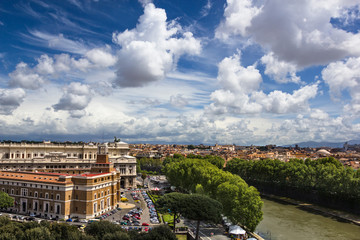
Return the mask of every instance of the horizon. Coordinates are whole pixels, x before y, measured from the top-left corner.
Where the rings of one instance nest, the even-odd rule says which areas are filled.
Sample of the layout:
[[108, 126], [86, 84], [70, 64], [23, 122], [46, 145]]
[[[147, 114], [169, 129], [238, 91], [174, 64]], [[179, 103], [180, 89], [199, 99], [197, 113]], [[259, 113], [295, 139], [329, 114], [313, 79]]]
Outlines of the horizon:
[[184, 1], [149, 0], [127, 1], [69, 0], [52, 2], [41, 0], [0, 1], [0, 62], [0, 139], [56, 139], [100, 141], [112, 139], [114, 135], [121, 135], [125, 142], [159, 142], [252, 145], [283, 145], [309, 141], [322, 142], [344, 142], [360, 138], [360, 5], [357, 1], [305, 2], [238, 0], [214, 0]]

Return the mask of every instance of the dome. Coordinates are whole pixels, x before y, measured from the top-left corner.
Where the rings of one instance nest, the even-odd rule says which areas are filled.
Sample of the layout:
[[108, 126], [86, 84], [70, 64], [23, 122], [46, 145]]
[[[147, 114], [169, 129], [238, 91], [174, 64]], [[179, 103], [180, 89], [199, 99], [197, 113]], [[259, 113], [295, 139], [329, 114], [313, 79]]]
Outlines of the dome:
[[324, 149], [321, 149], [316, 152], [316, 153], [320, 155], [325, 156], [331, 155], [332, 154], [328, 151]]

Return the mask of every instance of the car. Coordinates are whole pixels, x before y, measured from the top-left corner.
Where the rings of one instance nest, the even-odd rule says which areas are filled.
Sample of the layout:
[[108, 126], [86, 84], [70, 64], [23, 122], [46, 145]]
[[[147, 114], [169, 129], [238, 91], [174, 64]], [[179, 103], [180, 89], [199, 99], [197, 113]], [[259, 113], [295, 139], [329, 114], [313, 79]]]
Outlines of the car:
[[134, 226], [140, 226], [140, 223], [138, 222], [133, 223]]
[[149, 226], [149, 224], [145, 222], [141, 224], [143, 225], [141, 226]]
[[80, 223], [88, 223], [88, 220], [86, 219], [80, 219], [80, 221], [79, 219]]
[[120, 199], [122, 202], [127, 202], [129, 200], [125, 197]]
[[144, 231], [148, 232], [146, 231], [150, 230], [146, 227], [144, 229]]
[[70, 218], [69, 218], [65, 221], [68, 222], [72, 222], [74, 221]]
[[125, 220], [129, 220], [130, 218], [126, 216], [125, 216], [121, 219]]
[[128, 225], [128, 223], [124, 221], [120, 222], [120, 225]]
[[32, 216], [24, 218], [28, 221], [35, 221], [35, 217], [30, 217]]

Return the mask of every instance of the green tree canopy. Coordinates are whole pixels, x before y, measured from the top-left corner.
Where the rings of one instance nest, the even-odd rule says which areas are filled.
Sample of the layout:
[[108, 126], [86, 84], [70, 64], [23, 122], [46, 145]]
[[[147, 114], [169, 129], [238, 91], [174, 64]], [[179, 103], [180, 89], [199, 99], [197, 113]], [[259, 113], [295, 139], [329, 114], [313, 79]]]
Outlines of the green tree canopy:
[[4, 192], [0, 192], [0, 208], [5, 208], [12, 207], [14, 204], [14, 199], [8, 195], [8, 194]]
[[205, 195], [195, 194], [191, 194], [183, 198], [181, 205], [185, 206], [181, 209], [181, 214], [185, 217], [192, 220], [196, 220], [197, 222], [196, 236], [195, 239], [199, 239], [199, 233], [200, 221], [210, 221], [215, 223], [219, 222], [221, 218], [222, 208], [222, 204], [219, 202]]
[[157, 206], [159, 211], [164, 213], [165, 212], [169, 212], [169, 211], [173, 214], [174, 218], [173, 232], [174, 231], [175, 233], [175, 229], [176, 221], [180, 215], [184, 206], [182, 204], [184, 203], [183, 199], [185, 198], [185, 195], [180, 193], [174, 192], [175, 193], [171, 193], [167, 194], [157, 200], [156, 204]]
[[[224, 207], [224, 214], [230, 218], [235, 223], [244, 225], [253, 231], [262, 218], [262, 213], [261, 209], [263, 204], [261, 200], [259, 192], [253, 187], [249, 187], [245, 181], [238, 176], [220, 169], [206, 161], [199, 159], [183, 159], [185, 160], [171, 162], [164, 166], [164, 171], [171, 184], [180, 189], [193, 193], [199, 190], [199, 184], [201, 185], [204, 193], [212, 198], [221, 202]], [[224, 198], [223, 196], [228, 193], [223, 189], [225, 186], [229, 189], [237, 189], [231, 196], [231, 198]], [[221, 185], [226, 182], [229, 185]]]

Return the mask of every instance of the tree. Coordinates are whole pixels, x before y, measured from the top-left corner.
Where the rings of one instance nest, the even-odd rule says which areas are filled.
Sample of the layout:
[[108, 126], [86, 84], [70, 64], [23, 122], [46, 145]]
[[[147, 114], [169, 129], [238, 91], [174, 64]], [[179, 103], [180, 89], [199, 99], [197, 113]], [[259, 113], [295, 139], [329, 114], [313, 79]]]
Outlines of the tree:
[[107, 233], [103, 236], [102, 240], [130, 240], [130, 239], [129, 235], [123, 232], [118, 231], [113, 233], [112, 232], [108, 233]]
[[146, 172], [143, 171], [141, 174], [141, 177], [143, 181], [143, 185], [144, 187], [144, 183], [147, 176]]
[[161, 225], [159, 226], [154, 228], [147, 233], [141, 233], [135, 237], [131, 238], [133, 239], [136, 240], [177, 240], [177, 238], [176, 236], [167, 225]]
[[38, 227], [30, 229], [29, 229], [25, 231], [26, 239], [33, 240], [47, 240], [54, 239], [51, 235], [49, 229], [45, 227]]
[[102, 221], [98, 222], [89, 223], [85, 229], [85, 233], [93, 236], [97, 239], [103, 239], [104, 235], [107, 233], [113, 233], [119, 231], [123, 231], [123, 229], [119, 226], [112, 223], [108, 221]]
[[175, 232], [175, 229], [176, 221], [179, 217], [183, 207], [182, 205], [185, 195], [180, 193], [174, 192], [165, 195], [159, 199], [156, 203], [156, 204], [161, 212], [168, 212], [170, 211], [173, 215], [174, 224], [173, 227], [173, 232]]
[[199, 233], [200, 221], [210, 221], [216, 223], [221, 219], [222, 205], [221, 203], [209, 197], [204, 195], [194, 194], [190, 194], [183, 198], [182, 199], [180, 205], [186, 206], [181, 209], [181, 214], [185, 217], [189, 219], [197, 221], [196, 234], [195, 240], [199, 239]]
[[4, 192], [0, 192], [0, 208], [5, 208], [12, 207], [14, 204], [14, 199], [8, 195], [8, 194]]
[[[255, 230], [256, 227], [262, 219], [262, 203], [259, 192], [253, 187], [249, 187], [243, 179], [236, 175], [222, 170], [206, 161], [199, 159], [187, 159], [177, 162], [171, 162], [164, 166], [164, 171], [170, 183], [179, 189], [182, 189], [188, 192], [192, 192], [200, 191], [202, 185], [203, 193], [221, 202], [226, 210], [225, 216], [231, 217], [234, 223], [245, 225], [247, 227], [251, 230]], [[220, 191], [219, 186], [227, 181], [231, 186], [227, 187], [231, 189], [234, 188], [237, 194], [234, 194], [234, 198], [221, 198], [225, 195]], [[229, 199], [232, 203], [228, 204]]]

